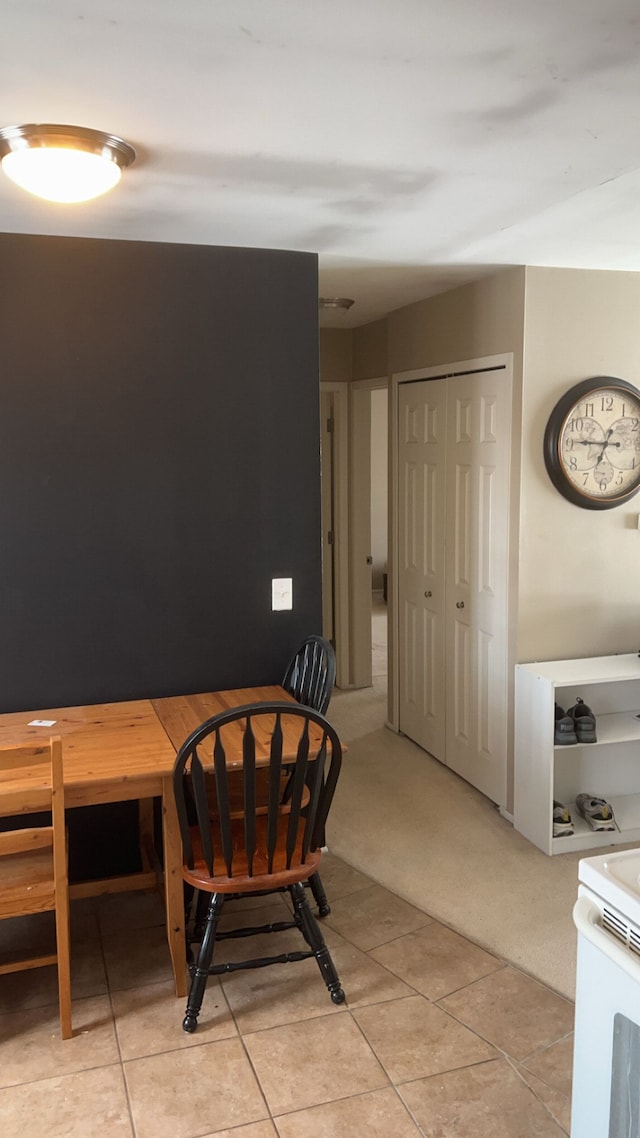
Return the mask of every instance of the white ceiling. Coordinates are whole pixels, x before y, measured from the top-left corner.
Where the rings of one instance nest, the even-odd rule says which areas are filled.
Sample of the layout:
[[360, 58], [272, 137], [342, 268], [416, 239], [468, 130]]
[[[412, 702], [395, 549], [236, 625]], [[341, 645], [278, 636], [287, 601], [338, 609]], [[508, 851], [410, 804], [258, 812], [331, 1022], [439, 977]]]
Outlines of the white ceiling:
[[640, 2], [634, 0], [284, 0], [0, 0], [2, 39], [0, 75], [1, 126], [31, 122], [75, 123], [119, 134], [136, 147], [139, 158], [113, 193], [83, 206], [55, 206], [26, 195], [5, 178], [0, 178], [0, 231], [306, 250], [320, 254], [320, 295], [354, 297], [351, 311], [321, 314], [325, 326], [351, 327], [509, 263], [640, 271]]

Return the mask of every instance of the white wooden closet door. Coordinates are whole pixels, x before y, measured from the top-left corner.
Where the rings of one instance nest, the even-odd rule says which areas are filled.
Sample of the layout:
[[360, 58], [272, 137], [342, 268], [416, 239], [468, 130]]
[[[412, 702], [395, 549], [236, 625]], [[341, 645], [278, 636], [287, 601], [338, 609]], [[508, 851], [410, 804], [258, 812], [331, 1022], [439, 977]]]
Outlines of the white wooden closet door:
[[444, 520], [445, 501], [446, 381], [439, 379], [400, 384], [398, 413], [399, 516], [398, 570], [399, 578], [399, 725], [401, 731], [441, 761], [445, 761], [445, 671], [444, 648], [445, 582]]
[[495, 802], [505, 804], [507, 718], [509, 474], [511, 389], [504, 369], [454, 377], [448, 381], [446, 526], [447, 568], [447, 592], [445, 626], [446, 650], [446, 764]]

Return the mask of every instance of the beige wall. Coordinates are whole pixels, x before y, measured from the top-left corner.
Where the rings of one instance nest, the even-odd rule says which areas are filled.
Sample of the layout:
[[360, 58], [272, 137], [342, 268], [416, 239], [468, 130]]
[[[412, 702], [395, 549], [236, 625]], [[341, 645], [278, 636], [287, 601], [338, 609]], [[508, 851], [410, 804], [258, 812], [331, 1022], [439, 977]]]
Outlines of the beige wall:
[[640, 495], [623, 506], [596, 512], [572, 505], [552, 486], [545, 468], [542, 448], [546, 421], [559, 398], [573, 385], [590, 376], [609, 375], [624, 378], [640, 387], [640, 274], [579, 270], [528, 268], [526, 274], [525, 334], [518, 652], [520, 660], [568, 658], [633, 651], [640, 648]]
[[525, 269], [518, 267], [501, 271], [477, 281], [393, 312], [388, 319], [388, 369], [393, 373], [429, 366], [452, 363], [509, 352], [514, 352], [514, 384], [518, 388], [521, 380], [520, 364], [522, 341]]
[[320, 329], [319, 344], [320, 383], [351, 382], [353, 369], [353, 332], [348, 329]]
[[387, 355], [388, 323], [387, 319], [382, 319], [354, 329], [353, 340], [353, 378], [358, 380], [363, 379], [374, 379], [387, 375], [389, 371]]
[[518, 267], [499, 271], [471, 284], [460, 287], [394, 311], [386, 318], [353, 330], [353, 379], [369, 379], [412, 369], [514, 351], [514, 359], [521, 356], [525, 269]]

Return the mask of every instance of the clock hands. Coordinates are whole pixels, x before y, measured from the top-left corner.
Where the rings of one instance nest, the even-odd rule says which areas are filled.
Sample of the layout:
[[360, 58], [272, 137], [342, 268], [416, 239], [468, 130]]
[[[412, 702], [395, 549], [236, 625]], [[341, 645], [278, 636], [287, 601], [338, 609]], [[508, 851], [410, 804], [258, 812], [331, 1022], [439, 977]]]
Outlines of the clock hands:
[[609, 447], [622, 448], [621, 440], [611, 440], [611, 436], [614, 432], [613, 426], [608, 429], [604, 439], [600, 440], [590, 439], [573, 440], [573, 445], [580, 445], [592, 448], [587, 456], [588, 468], [592, 469], [596, 478], [600, 481], [601, 485], [606, 484], [610, 481], [614, 473], [614, 469], [610, 461], [605, 456], [605, 452]]
[[619, 441], [610, 442], [610, 437], [613, 432], [613, 428], [610, 428], [604, 441], [596, 441], [592, 439], [588, 440], [574, 440], [572, 445], [594, 446], [601, 447], [601, 458], [605, 449], [609, 446], [613, 446], [620, 448], [623, 444]]
[[620, 441], [606, 442], [602, 443], [591, 440], [573, 440], [573, 446], [579, 445], [588, 446], [601, 446], [603, 450], [608, 446], [613, 446], [619, 448], [623, 445]]
[[[572, 436], [568, 451], [573, 450], [578, 463], [574, 469], [581, 472], [591, 471], [602, 491], [613, 479], [626, 452], [624, 441], [621, 437], [619, 422], [613, 423], [606, 431], [593, 419], [590, 424], [591, 432], [586, 426], [581, 433], [589, 435], [585, 438], [576, 438]], [[579, 457], [578, 447], [586, 448], [586, 451], [582, 451], [583, 459]], [[596, 438], [596, 428], [600, 438]]]
[[609, 482], [615, 473], [612, 464], [605, 456], [605, 451], [610, 444], [609, 440], [613, 429], [611, 427], [608, 431], [594, 469], [594, 477], [600, 481], [601, 487]]
[[[589, 416], [579, 416], [568, 423], [572, 433], [565, 436], [563, 443], [565, 461], [574, 473], [574, 477], [590, 472], [602, 493], [616, 476], [627, 477], [627, 472], [636, 469], [640, 455], [640, 434], [636, 428], [637, 419], [624, 415], [609, 424], [608, 429], [596, 419]], [[632, 435], [635, 429], [638, 436]], [[573, 450], [573, 459], [569, 457]]]

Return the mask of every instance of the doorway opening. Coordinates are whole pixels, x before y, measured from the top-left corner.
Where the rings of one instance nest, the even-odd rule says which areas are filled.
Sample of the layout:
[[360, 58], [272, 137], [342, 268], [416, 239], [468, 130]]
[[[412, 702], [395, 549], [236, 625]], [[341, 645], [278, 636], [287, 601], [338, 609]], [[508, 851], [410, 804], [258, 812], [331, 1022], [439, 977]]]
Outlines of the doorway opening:
[[389, 439], [387, 376], [379, 379], [334, 384], [322, 383], [320, 393], [323, 542], [323, 635], [334, 642], [337, 662], [337, 686], [344, 689], [372, 687], [375, 654], [375, 677], [386, 685], [387, 670], [388, 469]]
[[374, 685], [386, 687], [388, 670], [387, 647], [388, 641], [387, 628], [388, 500], [388, 391], [386, 387], [370, 390], [370, 506], [371, 590], [371, 672]]
[[388, 463], [389, 441], [388, 414], [388, 384], [386, 378], [356, 381], [350, 385], [350, 421], [349, 536], [350, 558], [349, 597], [351, 649], [351, 686], [357, 688], [371, 687], [373, 681], [372, 666], [373, 634], [372, 625], [374, 602], [379, 609], [384, 600], [388, 550]]

